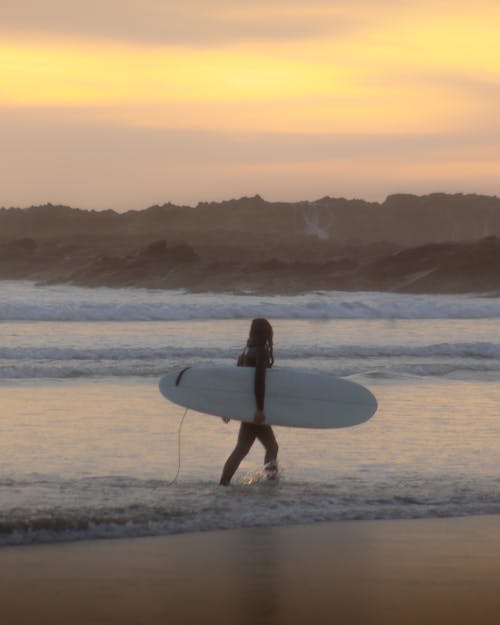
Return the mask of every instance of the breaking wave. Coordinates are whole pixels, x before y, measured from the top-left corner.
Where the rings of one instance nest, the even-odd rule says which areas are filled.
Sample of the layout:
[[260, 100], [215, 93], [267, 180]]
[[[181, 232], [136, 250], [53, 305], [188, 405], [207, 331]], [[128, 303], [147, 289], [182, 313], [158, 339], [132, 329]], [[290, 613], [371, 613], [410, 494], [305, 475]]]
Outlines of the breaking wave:
[[158, 291], [143, 289], [117, 289], [103, 288], [87, 289], [76, 287], [49, 286], [37, 287], [30, 283], [20, 282], [3, 282], [0, 304], [0, 321], [168, 321], [246, 319], [258, 316], [264, 316], [274, 319], [330, 320], [335, 319], [471, 319], [500, 318], [500, 298], [489, 298], [466, 295], [459, 296], [439, 295], [407, 295], [388, 293], [319, 292], [293, 296], [274, 296], [240, 295], [205, 293], [188, 293], [181, 291]]
[[[158, 376], [178, 367], [199, 364], [234, 364], [238, 352], [237, 348], [160, 346], [155, 348], [140, 347], [87, 348], [52, 347], [0, 347], [0, 379], [25, 378], [125, 377], [139, 377]], [[432, 375], [446, 375], [456, 372], [500, 372], [500, 343], [475, 342], [471, 343], [446, 343], [416, 346], [400, 345], [374, 345], [298, 346], [279, 349], [276, 354], [282, 366], [299, 366], [326, 371], [338, 375], [369, 374], [383, 370], [387, 374], [399, 375], [404, 374], [423, 376]]]

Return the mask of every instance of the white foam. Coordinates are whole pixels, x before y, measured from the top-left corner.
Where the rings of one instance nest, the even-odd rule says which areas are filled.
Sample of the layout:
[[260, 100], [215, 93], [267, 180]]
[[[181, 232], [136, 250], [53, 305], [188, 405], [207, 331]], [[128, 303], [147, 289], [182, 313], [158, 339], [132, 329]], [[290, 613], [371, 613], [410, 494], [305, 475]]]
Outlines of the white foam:
[[50, 286], [38, 287], [28, 282], [1, 282], [0, 321], [158, 321], [226, 319], [246, 319], [261, 316], [278, 319], [328, 320], [333, 319], [469, 319], [500, 318], [500, 298], [486, 298], [470, 296], [406, 295], [390, 293], [377, 293], [319, 292], [293, 296], [271, 296], [187, 293], [180, 291], [158, 291], [142, 289], [116, 289], [102, 288], [88, 289], [65, 286]]
[[[350, 476], [339, 475], [335, 484], [330, 485], [311, 482], [267, 482], [243, 479], [228, 489], [220, 489], [207, 482], [193, 482], [177, 485], [167, 490], [165, 482], [127, 478], [104, 478], [76, 480], [69, 483], [59, 479], [18, 483], [14, 480], [0, 484], [0, 488], [23, 490], [40, 488], [40, 501], [33, 497], [21, 507], [3, 507], [0, 528], [0, 546], [62, 542], [94, 539], [162, 535], [260, 526], [289, 525], [340, 520], [422, 518], [500, 513], [500, 500], [494, 482], [484, 477], [465, 480], [456, 477], [436, 476], [431, 479], [422, 475], [407, 475], [402, 479], [378, 481], [372, 478], [358, 479], [353, 490]], [[82, 501], [77, 496], [70, 506], [60, 494], [69, 491], [82, 494]], [[42, 502], [42, 495], [51, 501], [50, 507]], [[113, 500], [108, 499], [110, 488], [113, 492]]]
[[[201, 346], [184, 347], [164, 345], [156, 347], [143, 346], [131, 347], [100, 346], [96, 347], [4, 347], [0, 347], [0, 378], [42, 378], [158, 376], [177, 367], [198, 364], [233, 364], [238, 352], [237, 347], [229, 346], [225, 348]], [[500, 343], [474, 342], [470, 343], [447, 343], [423, 345], [372, 345], [288, 346], [277, 350], [280, 366], [305, 366], [340, 375], [369, 374], [383, 370], [386, 374], [437, 375], [447, 375], [453, 372], [491, 372], [500, 371]]]

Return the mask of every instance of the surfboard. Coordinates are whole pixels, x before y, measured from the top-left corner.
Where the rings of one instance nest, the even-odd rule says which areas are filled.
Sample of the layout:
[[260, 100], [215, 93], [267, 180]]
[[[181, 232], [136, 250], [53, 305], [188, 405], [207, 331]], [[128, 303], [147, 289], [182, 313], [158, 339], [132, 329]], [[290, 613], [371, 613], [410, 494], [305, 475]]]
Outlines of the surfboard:
[[[371, 392], [360, 384], [327, 374], [293, 369], [275, 367], [267, 370], [264, 412], [266, 416], [266, 423], [272, 425], [305, 428], [339, 428], [355, 426], [368, 420], [377, 411], [377, 401]], [[254, 390], [254, 368], [230, 366], [193, 366], [171, 372], [160, 379], [159, 388], [162, 395], [175, 404], [203, 413], [252, 423], [256, 408]]]

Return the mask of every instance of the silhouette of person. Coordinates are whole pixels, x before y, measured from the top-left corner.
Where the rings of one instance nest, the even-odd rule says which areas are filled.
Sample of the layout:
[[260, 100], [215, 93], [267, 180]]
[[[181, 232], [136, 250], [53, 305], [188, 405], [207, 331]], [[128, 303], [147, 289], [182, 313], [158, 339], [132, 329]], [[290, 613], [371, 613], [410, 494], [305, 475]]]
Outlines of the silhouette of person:
[[[264, 407], [266, 370], [274, 364], [273, 347], [273, 328], [267, 319], [257, 318], [252, 321], [248, 339], [245, 347], [238, 357], [237, 366], [255, 367], [254, 389], [256, 402], [256, 409], [253, 422], [241, 422], [236, 446], [224, 465], [220, 481], [220, 485], [228, 485], [241, 462], [248, 453], [257, 438], [265, 448], [264, 468], [269, 478], [275, 478], [277, 474], [277, 465], [278, 445], [271, 426], [265, 423]], [[222, 419], [227, 423], [229, 419]]]

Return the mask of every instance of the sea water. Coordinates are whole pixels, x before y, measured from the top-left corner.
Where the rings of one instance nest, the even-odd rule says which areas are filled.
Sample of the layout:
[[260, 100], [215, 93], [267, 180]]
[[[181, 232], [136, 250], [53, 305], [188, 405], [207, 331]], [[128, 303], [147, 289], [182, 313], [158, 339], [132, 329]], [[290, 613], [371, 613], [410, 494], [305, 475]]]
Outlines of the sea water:
[[[5, 281], [0, 283], [0, 545], [163, 534], [264, 525], [283, 525], [345, 519], [415, 518], [500, 513], [500, 299], [490, 297], [318, 292], [295, 296], [264, 296], [101, 288], [91, 289]], [[346, 377], [366, 385], [378, 399], [379, 409], [371, 420], [360, 426], [338, 430], [275, 429], [280, 448], [280, 479], [267, 482], [262, 469], [263, 449], [256, 443], [228, 488], [218, 486], [221, 469], [237, 438], [238, 424], [184, 410], [166, 401], [158, 392], [158, 377], [172, 369], [197, 364], [233, 364], [247, 337], [250, 321], [254, 316], [267, 316], [274, 325], [276, 366], [305, 368]]]

